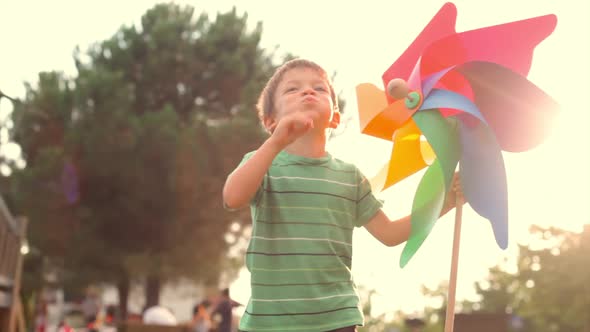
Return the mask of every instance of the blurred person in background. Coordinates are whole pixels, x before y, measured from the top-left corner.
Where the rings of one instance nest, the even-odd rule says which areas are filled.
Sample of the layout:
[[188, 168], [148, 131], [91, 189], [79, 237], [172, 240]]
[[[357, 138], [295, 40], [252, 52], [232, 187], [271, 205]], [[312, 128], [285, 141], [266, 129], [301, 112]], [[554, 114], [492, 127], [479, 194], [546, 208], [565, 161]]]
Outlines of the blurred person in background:
[[193, 315], [192, 319], [189, 323], [190, 332], [208, 332], [211, 330], [212, 324], [211, 316], [209, 311], [211, 304], [209, 300], [203, 300], [202, 302], [196, 305], [193, 309]]

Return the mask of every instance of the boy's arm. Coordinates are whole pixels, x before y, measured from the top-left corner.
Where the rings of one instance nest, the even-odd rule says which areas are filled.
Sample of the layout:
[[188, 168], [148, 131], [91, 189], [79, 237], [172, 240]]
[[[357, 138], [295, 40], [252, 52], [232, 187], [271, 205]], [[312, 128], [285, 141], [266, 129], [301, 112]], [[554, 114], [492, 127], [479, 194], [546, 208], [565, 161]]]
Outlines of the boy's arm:
[[248, 205], [261, 184], [265, 174], [270, 166], [275, 157], [281, 149], [273, 140], [267, 139], [253, 155], [247, 161], [228, 176], [223, 189], [223, 199], [225, 206], [231, 209], [237, 209]]
[[[395, 246], [408, 240], [411, 230], [411, 215], [406, 216], [394, 221], [390, 220], [382, 210], [379, 210], [369, 221], [365, 226], [365, 227], [374, 237], [387, 246]], [[446, 214], [456, 206], [457, 197], [462, 197], [463, 195], [460, 185], [460, 182], [457, 174], [455, 174], [452, 185], [452, 188], [447, 195], [440, 214], [439, 218]], [[462, 200], [463, 204], [465, 202], [463, 198]]]
[[[411, 229], [411, 214], [394, 221], [390, 220], [382, 210], [379, 210], [370, 220], [365, 226], [365, 227], [374, 237], [387, 246], [395, 246], [408, 240]], [[452, 209], [455, 206], [449, 206], [445, 205], [442, 210], [440, 215], [441, 217]]]
[[395, 221], [391, 221], [384, 212], [380, 209], [370, 220], [365, 226], [365, 227], [374, 237], [387, 246], [395, 246], [406, 241], [409, 237], [411, 229], [410, 216], [406, 216]]
[[223, 189], [223, 201], [226, 207], [232, 209], [237, 209], [247, 206], [257, 191], [261, 184], [265, 174], [271, 165], [273, 160], [280, 151], [288, 145], [307, 132], [313, 127], [313, 121], [308, 115], [296, 113], [284, 118], [271, 128], [272, 134], [248, 160], [229, 175]]

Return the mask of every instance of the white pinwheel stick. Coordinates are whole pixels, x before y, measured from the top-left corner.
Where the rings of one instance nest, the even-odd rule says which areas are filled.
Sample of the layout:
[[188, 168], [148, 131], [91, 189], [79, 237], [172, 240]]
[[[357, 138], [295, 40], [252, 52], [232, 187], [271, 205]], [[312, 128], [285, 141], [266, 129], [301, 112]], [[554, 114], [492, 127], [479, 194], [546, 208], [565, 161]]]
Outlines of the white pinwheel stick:
[[456, 200], [455, 222], [454, 229], [454, 234], [452, 250], [452, 256], [448, 290], [447, 298], [448, 296], [444, 332], [452, 332], [454, 327], [455, 309], [456, 287], [457, 281], [458, 267], [459, 253], [461, 229], [462, 215], [463, 198], [458, 196]]

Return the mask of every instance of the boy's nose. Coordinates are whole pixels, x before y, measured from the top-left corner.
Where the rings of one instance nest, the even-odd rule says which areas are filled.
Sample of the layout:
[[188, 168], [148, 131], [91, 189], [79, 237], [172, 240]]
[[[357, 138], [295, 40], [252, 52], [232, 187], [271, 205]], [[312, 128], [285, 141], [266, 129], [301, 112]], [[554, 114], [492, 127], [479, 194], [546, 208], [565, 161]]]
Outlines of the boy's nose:
[[316, 92], [315, 89], [314, 89], [311, 87], [307, 87], [303, 89], [303, 95], [314, 94], [315, 96]]

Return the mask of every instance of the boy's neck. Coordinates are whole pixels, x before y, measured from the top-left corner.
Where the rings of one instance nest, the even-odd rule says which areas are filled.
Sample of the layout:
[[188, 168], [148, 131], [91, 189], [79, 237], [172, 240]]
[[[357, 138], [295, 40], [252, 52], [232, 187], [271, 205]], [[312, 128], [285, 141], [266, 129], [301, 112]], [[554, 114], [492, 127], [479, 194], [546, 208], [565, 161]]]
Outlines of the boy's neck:
[[310, 132], [305, 135], [301, 137], [286, 147], [284, 150], [290, 154], [296, 155], [309, 158], [320, 158], [326, 156], [326, 143], [327, 139], [325, 134], [319, 134], [312, 132]]

